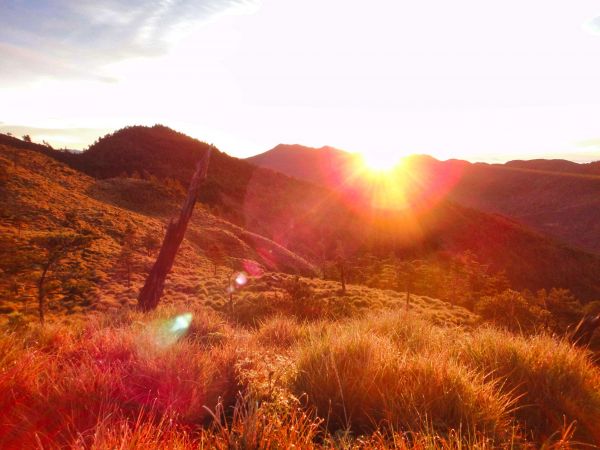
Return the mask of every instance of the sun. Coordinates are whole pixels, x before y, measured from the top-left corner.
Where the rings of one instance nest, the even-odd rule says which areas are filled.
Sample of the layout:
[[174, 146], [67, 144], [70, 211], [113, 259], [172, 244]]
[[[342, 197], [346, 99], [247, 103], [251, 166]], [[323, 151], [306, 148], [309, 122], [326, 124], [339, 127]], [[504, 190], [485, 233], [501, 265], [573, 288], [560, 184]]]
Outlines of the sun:
[[371, 171], [378, 172], [388, 172], [394, 170], [400, 162], [401, 156], [390, 152], [382, 151], [373, 150], [361, 153], [362, 164]]
[[378, 210], [399, 211], [407, 210], [410, 206], [407, 197], [407, 177], [403, 175], [406, 169], [403, 158], [405, 155], [380, 150], [357, 153], [356, 165], [352, 177], [353, 186], [358, 188], [360, 198], [373, 208]]

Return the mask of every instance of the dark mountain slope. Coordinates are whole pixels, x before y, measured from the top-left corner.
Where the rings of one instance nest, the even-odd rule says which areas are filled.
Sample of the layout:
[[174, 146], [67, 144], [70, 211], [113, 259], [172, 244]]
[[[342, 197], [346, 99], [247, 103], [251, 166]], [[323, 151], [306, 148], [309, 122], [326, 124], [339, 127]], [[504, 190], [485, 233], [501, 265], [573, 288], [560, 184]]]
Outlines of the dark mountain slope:
[[291, 145], [281, 144], [266, 152], [246, 159], [246, 160], [260, 167], [268, 168], [300, 179], [326, 185], [331, 181], [337, 179], [339, 174], [350, 169], [357, 157], [349, 153], [327, 146], [316, 149], [299, 145]]
[[508, 166], [470, 165], [465, 168], [459, 181], [450, 194], [452, 198], [461, 203], [485, 211], [501, 213], [583, 249], [600, 253], [600, 176], [585, 175], [515, 168]]
[[[408, 168], [398, 180], [404, 184], [412, 178], [420, 185], [421, 190], [444, 195], [458, 203], [484, 211], [505, 215], [574, 246], [600, 254], [600, 175], [600, 162], [581, 164], [563, 160], [512, 161], [504, 165], [474, 164], [457, 160], [441, 161], [425, 156], [414, 156], [406, 159], [405, 164]], [[329, 155], [319, 149], [313, 149], [279, 146], [259, 156], [254, 161], [266, 167], [273, 167], [275, 160], [280, 170], [289, 175], [308, 179], [302, 173], [332, 173]], [[320, 184], [340, 190], [353, 176], [347, 165], [340, 164], [334, 176], [319, 177]], [[341, 155], [336, 159], [342, 161], [348, 158]]]
[[[560, 159], [554, 159], [550, 160], [542, 159], [536, 159], [532, 160], [515, 160], [507, 162], [504, 166], [515, 168], [519, 168], [535, 170], [587, 175], [600, 175], [600, 161], [598, 161], [587, 163], [576, 163], [571, 161]], [[598, 159], [600, 159], [600, 155], [598, 155]]]

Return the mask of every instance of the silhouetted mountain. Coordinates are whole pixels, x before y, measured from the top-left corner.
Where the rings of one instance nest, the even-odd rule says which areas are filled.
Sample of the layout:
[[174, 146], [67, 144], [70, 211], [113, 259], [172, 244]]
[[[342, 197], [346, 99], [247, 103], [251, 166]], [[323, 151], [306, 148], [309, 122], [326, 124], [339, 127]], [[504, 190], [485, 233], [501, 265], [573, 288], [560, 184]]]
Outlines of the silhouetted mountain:
[[[404, 190], [445, 196], [464, 205], [488, 212], [502, 214], [587, 251], [600, 253], [600, 175], [600, 162], [581, 164], [563, 160], [512, 161], [505, 164], [474, 164], [457, 160], [439, 161], [429, 156], [412, 156], [404, 160], [405, 170], [398, 171], [398, 180]], [[266, 167], [273, 167], [273, 160], [285, 174], [315, 181], [302, 173], [332, 173], [329, 155], [319, 149], [281, 152], [277, 146], [254, 161]], [[321, 184], [339, 190], [354, 182], [353, 169], [349, 170], [347, 165], [341, 165], [335, 176], [323, 176], [318, 180]], [[343, 155], [336, 158], [343, 161]], [[306, 153], [312, 155], [308, 159]]]
[[587, 163], [576, 163], [571, 161], [560, 159], [553, 159], [549, 160], [543, 159], [535, 159], [533, 160], [515, 160], [507, 162], [505, 166], [516, 168], [545, 171], [589, 175], [600, 175], [600, 161], [598, 161]]
[[301, 179], [324, 185], [328, 185], [329, 180], [336, 179], [339, 173], [349, 168], [356, 160], [356, 156], [344, 151], [326, 146], [317, 149], [299, 145], [281, 144], [266, 152], [246, 159], [257, 166], [271, 169]]

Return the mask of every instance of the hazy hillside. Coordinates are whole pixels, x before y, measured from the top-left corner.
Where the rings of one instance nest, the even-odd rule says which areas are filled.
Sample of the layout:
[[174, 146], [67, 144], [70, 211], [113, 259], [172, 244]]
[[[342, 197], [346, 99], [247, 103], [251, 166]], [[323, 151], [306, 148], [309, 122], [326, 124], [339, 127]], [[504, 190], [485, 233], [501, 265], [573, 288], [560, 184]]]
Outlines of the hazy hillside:
[[600, 253], [600, 176], [516, 168], [510, 165], [504, 166], [470, 165], [465, 167], [461, 178], [451, 193], [452, 197], [462, 203], [486, 211], [496, 212], [509, 216], [549, 234], [557, 237], [568, 243], [593, 252]]
[[340, 175], [349, 170], [356, 159], [355, 155], [330, 147], [323, 147], [316, 149], [299, 145], [291, 145], [281, 144], [266, 152], [246, 159], [246, 160], [260, 167], [268, 168], [297, 178], [328, 186], [331, 181], [338, 179]]
[[[414, 180], [423, 190], [434, 192], [440, 187], [435, 185], [442, 180], [444, 194], [463, 205], [489, 212], [497, 213], [510, 217], [572, 245], [591, 252], [600, 253], [600, 162], [581, 164], [563, 160], [510, 161], [504, 165], [472, 164], [465, 161], [450, 160], [442, 162], [426, 156], [415, 156], [405, 159], [408, 175], [400, 178], [404, 185], [414, 172], [423, 174]], [[353, 182], [354, 176], [352, 167], [341, 165], [335, 171], [329, 170], [332, 165], [329, 153], [320, 149], [300, 148], [296, 146], [279, 146], [250, 160], [262, 166], [273, 168], [295, 177], [315, 181], [329, 187], [340, 189]], [[346, 161], [348, 156], [336, 154], [335, 161]], [[316, 177], [311, 174], [325, 174]]]
[[596, 161], [588, 163], [576, 163], [571, 161], [560, 159], [553, 159], [549, 160], [545, 159], [523, 160], [513, 160], [506, 163], [505, 166], [509, 167], [545, 171], [589, 175], [600, 175], [600, 155], [598, 155], [599, 161]]

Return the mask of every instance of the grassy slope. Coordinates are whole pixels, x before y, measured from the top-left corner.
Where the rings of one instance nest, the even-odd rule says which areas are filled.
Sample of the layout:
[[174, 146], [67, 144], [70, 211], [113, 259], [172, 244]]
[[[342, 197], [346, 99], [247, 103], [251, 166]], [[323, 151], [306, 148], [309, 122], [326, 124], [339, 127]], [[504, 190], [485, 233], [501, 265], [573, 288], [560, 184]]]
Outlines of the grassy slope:
[[[8, 248], [3, 240], [3, 252], [25, 248], [30, 237], [38, 233], [69, 229], [64, 219], [67, 213], [75, 213], [77, 226], [92, 229], [98, 236], [90, 250], [83, 255], [85, 266], [94, 270], [97, 278], [90, 306], [72, 308], [71, 313], [113, 310], [133, 303], [153, 260], [139, 244], [135, 250], [132, 283], [129, 288], [123, 273], [115, 265], [121, 248], [120, 239], [128, 223], [134, 224], [138, 237], [148, 232], [162, 235], [165, 223], [176, 211], [179, 200], [161, 186], [143, 180], [120, 178], [95, 180], [38, 153], [0, 146], [0, 169], [3, 174], [3, 206], [0, 233], [18, 243]], [[256, 261], [264, 270], [312, 276], [314, 269], [303, 259], [263, 237], [245, 230], [212, 215], [199, 203], [196, 208], [187, 234], [165, 288], [164, 303], [200, 302], [218, 310], [225, 308], [228, 300], [226, 289], [232, 266], [242, 271], [249, 261]], [[315, 297], [336, 315], [345, 315], [355, 310], [395, 307], [404, 303], [404, 297], [396, 292], [349, 285], [347, 297], [339, 297], [339, 283], [317, 279], [301, 278], [314, 291]], [[251, 283], [234, 296], [242, 314], [245, 307], [252, 320], [263, 317], [253, 308], [273, 297], [283, 297], [286, 292], [285, 283], [294, 277], [281, 273], [264, 279], [252, 279]], [[412, 295], [412, 308], [441, 322], [474, 323], [477, 317], [461, 308], [452, 309], [442, 301]], [[15, 311], [35, 313], [34, 282], [33, 278], [27, 285], [27, 301], [3, 298], [0, 305], [4, 313]], [[219, 243], [227, 255], [227, 261], [223, 261], [213, 276], [213, 262], [206, 257], [206, 251], [213, 242]], [[274, 314], [277, 310], [262, 307], [263, 315]], [[11, 157], [18, 154], [18, 165], [14, 165]], [[60, 312], [60, 306], [55, 306], [55, 312]]]
[[[0, 169], [2, 173], [2, 220], [0, 224], [0, 233], [5, 239], [2, 250], [10, 259], [10, 252], [25, 250], [31, 237], [42, 232], [65, 230], [73, 225], [65, 225], [65, 214], [75, 213], [77, 226], [91, 229], [98, 235], [89, 252], [84, 253], [84, 265], [95, 270], [97, 281], [92, 308], [97, 309], [117, 308], [132, 302], [153, 259], [138, 245], [135, 250], [132, 286], [128, 288], [123, 277], [115, 268], [115, 261], [120, 251], [120, 240], [127, 224], [132, 223], [139, 237], [149, 232], [161, 236], [166, 222], [176, 211], [181, 198], [175, 198], [161, 186], [143, 180], [123, 179], [95, 180], [49, 158], [34, 152], [0, 146]], [[314, 273], [313, 267], [301, 258], [269, 240], [217, 218], [198, 205], [189, 230], [166, 286], [166, 301], [199, 299], [225, 302], [225, 288], [230, 269], [221, 266], [217, 277], [205, 283], [206, 275], [212, 272], [212, 263], [206, 256], [206, 249], [214, 242], [219, 243], [231, 261], [241, 269], [244, 260], [254, 261], [267, 270], [279, 270], [309, 275]], [[13, 308], [22, 311], [24, 303], [15, 303], [2, 299], [2, 308], [6, 312]], [[18, 157], [18, 165], [12, 164], [15, 153]], [[29, 295], [33, 295], [33, 281], [29, 286]]]

